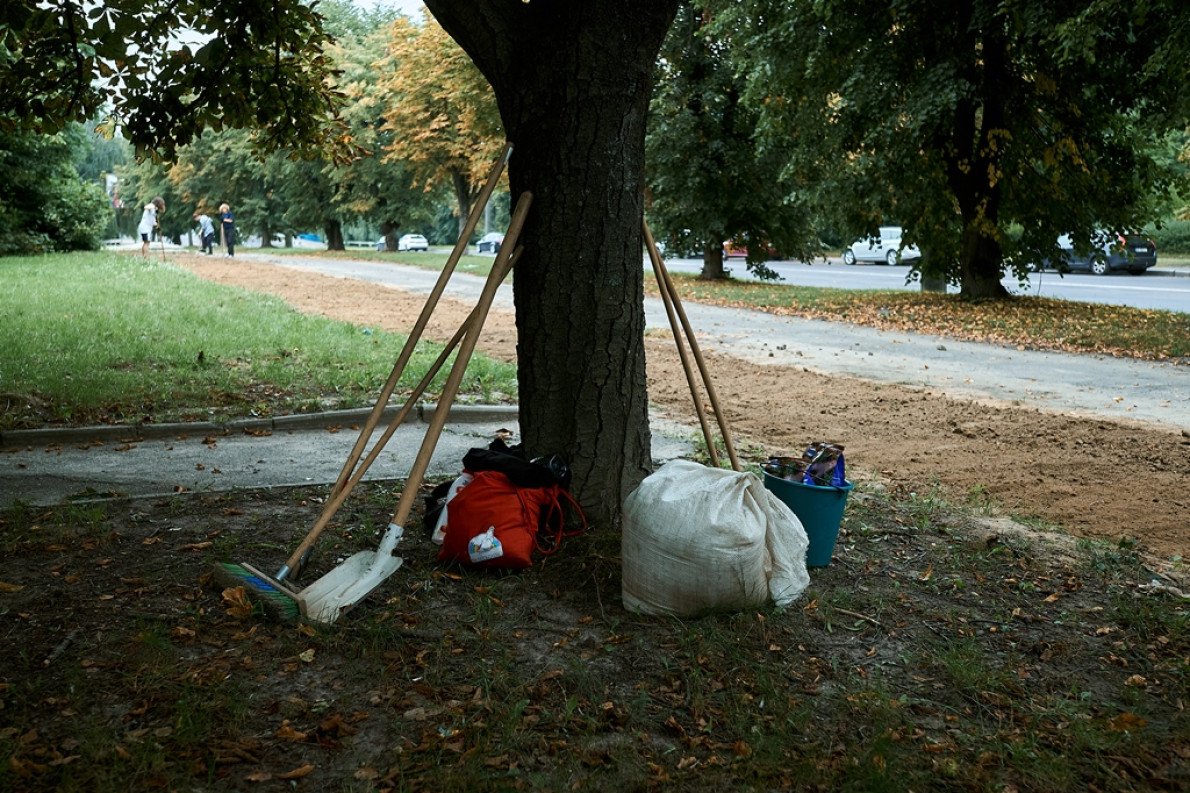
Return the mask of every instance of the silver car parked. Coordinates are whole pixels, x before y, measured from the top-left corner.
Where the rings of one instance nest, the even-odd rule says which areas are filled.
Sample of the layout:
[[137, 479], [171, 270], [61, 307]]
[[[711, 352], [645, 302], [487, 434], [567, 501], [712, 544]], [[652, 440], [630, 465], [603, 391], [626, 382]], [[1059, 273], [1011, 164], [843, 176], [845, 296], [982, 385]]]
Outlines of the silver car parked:
[[879, 228], [879, 236], [872, 238], [860, 238], [843, 251], [842, 257], [844, 264], [853, 265], [859, 262], [883, 262], [891, 266], [900, 263], [906, 263], [921, 256], [920, 250], [915, 246], [903, 246], [902, 238], [903, 232], [902, 228], [897, 226], [885, 226]]

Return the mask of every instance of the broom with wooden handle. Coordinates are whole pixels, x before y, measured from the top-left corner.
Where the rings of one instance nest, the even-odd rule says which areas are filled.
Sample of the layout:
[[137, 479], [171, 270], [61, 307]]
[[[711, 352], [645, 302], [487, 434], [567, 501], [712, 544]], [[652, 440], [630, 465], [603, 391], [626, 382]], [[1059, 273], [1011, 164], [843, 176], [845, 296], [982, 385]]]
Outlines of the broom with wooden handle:
[[[390, 421], [384, 432], [361, 462], [355, 466], [348, 479], [334, 490], [313, 527], [282, 567], [281, 571], [294, 578], [299, 576], [307, 561], [314, 544], [331, 519], [380, 454], [390, 438], [403, 423], [451, 354], [471, 328], [475, 327], [479, 311], [476, 307], [445, 346], [421, 380], [412, 390], [404, 405]], [[496, 283], [502, 282], [514, 265], [520, 249], [514, 251], [502, 268], [492, 267], [498, 273]], [[287, 576], [277, 575], [276, 580], [283, 581]]]
[[419, 450], [405, 483], [401, 497], [377, 552], [359, 552], [299, 593], [298, 600], [303, 616], [314, 621], [333, 623], [344, 613], [366, 597], [394, 572], [401, 564], [400, 558], [395, 556], [395, 548], [400, 539], [434, 449], [446, 421], [501, 279], [500, 272], [506, 268], [532, 201], [532, 193], [524, 192], [519, 198], [511, 218], [506, 241], [479, 298], [471, 324], [462, 341]]
[[[331, 492], [332, 496], [341, 490], [359, 460], [365, 446], [376, 426], [429, 320], [473, 233], [484, 208], [501, 175], [513, 147], [508, 143], [493, 166], [449, 257], [427, 299], [356, 441], [336, 480]], [[276, 577], [279, 581], [300, 574], [300, 569], [290, 569], [288, 564], [279, 570]]]

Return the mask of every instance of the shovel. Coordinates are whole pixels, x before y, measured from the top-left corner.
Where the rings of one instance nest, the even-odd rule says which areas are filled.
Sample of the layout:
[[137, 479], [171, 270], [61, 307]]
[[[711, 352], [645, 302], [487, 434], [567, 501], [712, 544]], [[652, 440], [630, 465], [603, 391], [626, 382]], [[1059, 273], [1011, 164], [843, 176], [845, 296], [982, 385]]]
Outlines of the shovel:
[[296, 595], [302, 615], [313, 622], [334, 623], [347, 611], [368, 596], [401, 566], [403, 560], [394, 555], [432, 454], [447, 418], [481, 330], [524, 223], [532, 198], [529, 192], [521, 194], [511, 219], [506, 239], [487, 279], [464, 338], [405, 484], [399, 503], [377, 550], [359, 552]]

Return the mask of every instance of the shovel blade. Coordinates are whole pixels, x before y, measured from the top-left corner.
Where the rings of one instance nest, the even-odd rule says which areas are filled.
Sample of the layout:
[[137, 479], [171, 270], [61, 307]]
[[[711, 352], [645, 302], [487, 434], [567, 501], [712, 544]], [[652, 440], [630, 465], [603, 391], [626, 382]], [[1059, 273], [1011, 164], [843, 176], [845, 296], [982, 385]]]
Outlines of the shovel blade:
[[343, 614], [364, 599], [377, 588], [402, 565], [403, 559], [392, 554], [404, 530], [396, 524], [390, 524], [376, 551], [363, 551], [355, 554], [301, 591], [297, 597], [302, 614], [306, 619], [327, 624], [334, 623]]

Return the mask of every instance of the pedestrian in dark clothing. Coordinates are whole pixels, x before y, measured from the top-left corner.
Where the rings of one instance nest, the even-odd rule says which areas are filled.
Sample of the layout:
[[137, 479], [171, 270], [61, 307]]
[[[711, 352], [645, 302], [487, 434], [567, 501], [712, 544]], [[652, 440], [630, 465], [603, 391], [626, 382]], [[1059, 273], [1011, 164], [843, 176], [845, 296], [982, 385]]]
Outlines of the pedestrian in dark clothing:
[[234, 257], [235, 233], [236, 235], [234, 217], [228, 204], [224, 203], [219, 208], [221, 227], [221, 234], [225, 245], [227, 249], [227, 257]]

